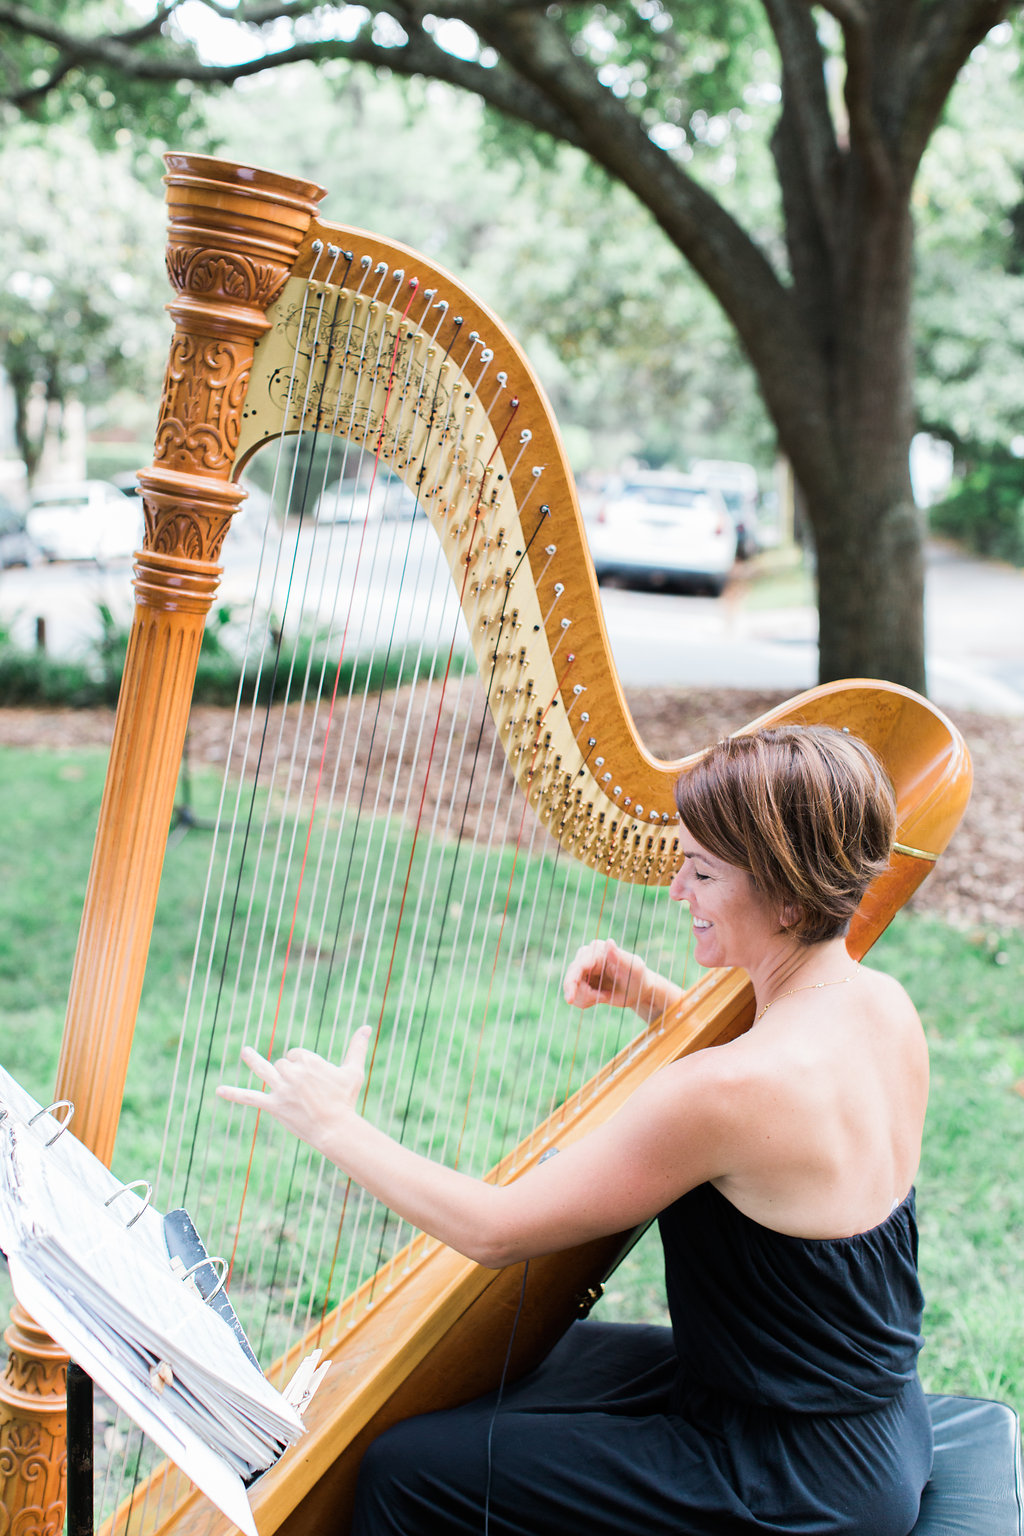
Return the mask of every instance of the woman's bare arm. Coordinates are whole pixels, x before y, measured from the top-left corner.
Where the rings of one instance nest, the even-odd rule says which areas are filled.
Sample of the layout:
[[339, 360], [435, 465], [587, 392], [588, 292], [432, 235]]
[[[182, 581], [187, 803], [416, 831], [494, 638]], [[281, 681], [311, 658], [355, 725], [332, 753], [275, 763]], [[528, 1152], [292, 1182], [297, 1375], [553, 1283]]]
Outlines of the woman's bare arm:
[[356, 1034], [340, 1067], [299, 1048], [272, 1063], [247, 1047], [242, 1058], [264, 1084], [264, 1090], [221, 1086], [217, 1093], [227, 1100], [267, 1112], [323, 1154], [399, 1216], [485, 1266], [496, 1268], [646, 1222], [689, 1187], [724, 1172], [724, 1121], [717, 1112], [705, 1065], [696, 1057], [664, 1069], [637, 1090], [619, 1112], [604, 1125], [506, 1186], [496, 1186], [436, 1163], [408, 1149], [366, 1121], [354, 1107], [361, 1088], [369, 1029]]

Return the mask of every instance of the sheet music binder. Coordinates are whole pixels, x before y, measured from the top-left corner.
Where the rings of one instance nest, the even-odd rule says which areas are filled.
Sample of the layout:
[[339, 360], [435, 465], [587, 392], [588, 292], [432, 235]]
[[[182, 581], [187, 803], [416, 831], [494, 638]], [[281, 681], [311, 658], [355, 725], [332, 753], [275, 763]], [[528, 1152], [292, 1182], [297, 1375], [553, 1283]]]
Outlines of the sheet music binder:
[[161, 1215], [135, 1186], [121, 1183], [69, 1130], [73, 1105], [42, 1107], [0, 1066], [0, 1247], [7, 1256], [14, 1290], [23, 1307], [244, 1533], [257, 1534], [244, 1488], [304, 1433], [300, 1414], [327, 1367], [304, 1361], [288, 1389], [281, 1394], [266, 1381], [224, 1290], [221, 1276], [185, 1210]]

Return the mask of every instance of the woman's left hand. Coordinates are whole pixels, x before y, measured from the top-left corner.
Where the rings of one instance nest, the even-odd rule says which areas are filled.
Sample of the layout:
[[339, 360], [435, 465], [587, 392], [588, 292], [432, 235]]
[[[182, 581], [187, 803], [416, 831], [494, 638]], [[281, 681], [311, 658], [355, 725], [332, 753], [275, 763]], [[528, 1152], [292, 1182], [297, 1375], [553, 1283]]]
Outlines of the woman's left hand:
[[216, 1092], [222, 1099], [268, 1112], [290, 1131], [315, 1146], [323, 1146], [323, 1137], [346, 1111], [355, 1111], [365, 1075], [365, 1060], [371, 1031], [369, 1026], [363, 1026], [356, 1032], [340, 1065], [329, 1062], [315, 1052], [295, 1046], [273, 1063], [251, 1047], [242, 1047], [242, 1060], [264, 1084], [263, 1090], [220, 1085]]

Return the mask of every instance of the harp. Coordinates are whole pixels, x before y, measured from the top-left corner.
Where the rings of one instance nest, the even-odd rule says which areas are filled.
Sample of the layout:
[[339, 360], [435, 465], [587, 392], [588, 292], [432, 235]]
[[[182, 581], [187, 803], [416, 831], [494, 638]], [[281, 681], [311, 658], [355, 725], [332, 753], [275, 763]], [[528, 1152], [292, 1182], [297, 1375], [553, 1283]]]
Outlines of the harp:
[[[147, 537], [135, 565], [136, 606], [73, 979], [56, 1093], [77, 1103], [76, 1132], [105, 1161], [113, 1152], [201, 643], [218, 586], [233, 592], [240, 473], [268, 456], [266, 526], [248, 572], [256, 616], [245, 620], [246, 656], [256, 656], [251, 703], [238, 699], [199, 924], [182, 1044], [174, 1061], [159, 1203], [187, 1203], [209, 1242], [234, 1249], [236, 1307], [260, 1313], [258, 1348], [280, 1356], [271, 1378], [283, 1381], [312, 1343], [335, 1361], [311, 1408], [308, 1435], [250, 1493], [261, 1533], [332, 1529], [342, 1520], [364, 1444], [393, 1418], [470, 1397], [496, 1383], [511, 1342], [513, 1373], [527, 1368], [566, 1328], [633, 1238], [628, 1233], [532, 1264], [519, 1324], [521, 1269], [490, 1273], [391, 1221], [262, 1127], [256, 1138], [211, 1093], [245, 1038], [275, 1051], [300, 1042], [329, 1053], [365, 1018], [377, 1026], [369, 1092], [375, 1117], [431, 1154], [504, 1180], [607, 1116], [645, 1075], [682, 1053], [732, 1038], [752, 1022], [752, 994], [742, 974], [695, 976], [681, 1004], [633, 1038], [627, 1020], [557, 1019], [547, 1037], [523, 1025], [579, 941], [609, 932], [678, 975], [677, 937], [657, 932], [658, 894], [676, 867], [672, 785], [686, 762], [661, 760], [639, 740], [616, 676], [571, 477], [540, 386], [496, 318], [426, 259], [378, 238], [320, 222], [315, 185], [197, 155], [167, 157], [174, 327], [153, 465], [141, 474]], [[892, 685], [856, 681], [813, 689], [764, 718], [845, 725], [875, 746], [898, 789], [899, 848], [859, 909], [848, 945], [859, 958], [924, 877], [953, 832], [970, 790], [969, 756], [955, 729], [923, 699]], [[169, 1466], [154, 1466], [108, 1520], [113, 1533], [226, 1531], [226, 1521]], [[369, 675], [377, 662], [392, 669], [384, 690]]]

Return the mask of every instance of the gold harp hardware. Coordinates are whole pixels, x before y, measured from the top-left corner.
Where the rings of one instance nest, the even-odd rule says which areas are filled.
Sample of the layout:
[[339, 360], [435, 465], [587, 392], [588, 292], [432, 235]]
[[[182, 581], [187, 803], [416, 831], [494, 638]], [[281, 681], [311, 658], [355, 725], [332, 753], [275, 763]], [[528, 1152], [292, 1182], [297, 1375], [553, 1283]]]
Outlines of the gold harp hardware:
[[[314, 1000], [333, 1030], [349, 1005], [377, 1019], [385, 1076], [373, 1091], [410, 1125], [454, 1098], [447, 1061], [471, 1062], [480, 1086], [437, 1155], [470, 1163], [495, 1134], [504, 1149], [488, 1177], [515, 1178], [550, 1144], [564, 1144], [601, 1122], [646, 1075], [683, 1053], [732, 1038], [750, 1025], [754, 1002], [744, 976], [709, 972], [672, 1011], [640, 1034], [574, 1039], [516, 1060], [526, 991], [552, 994], [551, 959], [579, 926], [592, 933], [652, 912], [676, 865], [674, 782], [689, 760], [663, 761], [638, 738], [613, 664], [571, 473], [540, 384], [501, 322], [448, 274], [408, 248], [318, 219], [319, 187], [206, 157], [168, 157], [173, 335], [152, 465], [140, 474], [147, 534], [135, 568], [136, 608], [73, 978], [56, 1092], [76, 1102], [81, 1139], [109, 1161], [126, 1078], [204, 623], [232, 557], [242, 473], [264, 448], [276, 463], [267, 527], [276, 551], [253, 580], [266, 632], [284, 633], [278, 572], [327, 604], [307, 634], [339, 652], [358, 611], [380, 650], [419, 599], [399, 597], [384, 627], [383, 550], [438, 560], [468, 638], [456, 689], [455, 643], [429, 618], [436, 662], [419, 633], [403, 666], [385, 702], [327, 675], [323, 703], [311, 702], [316, 653], [284, 706], [254, 704], [239, 729], [283, 748], [272, 772], [241, 767], [223, 782], [265, 817], [262, 843], [276, 858], [315, 826], [312, 885], [296, 890], [284, 853], [245, 888], [237, 919], [222, 917], [214, 884], [196, 954], [219, 957], [230, 937], [254, 968], [197, 1028], [218, 1060], [235, 1062], [241, 1033], [280, 1015], [285, 1044], [298, 1043]], [[304, 1239], [360, 1203], [302, 1168], [302, 1217], [276, 1218], [286, 1282], [241, 1270], [246, 1301], [282, 1312], [279, 1375], [284, 1381], [315, 1341], [335, 1363], [312, 1403], [301, 1454], [287, 1454], [250, 1491], [261, 1534], [339, 1528], [365, 1443], [395, 1417], [472, 1396], [498, 1380], [519, 1295], [519, 1271], [486, 1272], [420, 1236], [399, 1242], [392, 1223], [370, 1210], [361, 1240], [374, 1263], [348, 1290], [333, 1289], [336, 1264], [307, 1261]], [[881, 682], [857, 680], [812, 689], [756, 722], [813, 721], [850, 728], [876, 749], [897, 787], [901, 841], [942, 851], [970, 790], [970, 761], [957, 731], [921, 697]], [[520, 1372], [549, 1347], [630, 1240], [623, 1236], [532, 1263], [512, 1369]], [[129, 1496], [131, 1532], [227, 1532], [227, 1524], [167, 1466]], [[920, 859], [894, 865], [869, 891], [848, 941], [861, 956], [931, 867]], [[422, 927], [448, 966], [441, 1005], [434, 1002], [434, 955], [397, 939], [417, 914], [394, 915], [414, 861], [433, 900]], [[270, 1206], [250, 1198], [238, 1228], [255, 1253], [270, 1249]], [[217, 1188], [199, 1200], [221, 1221], [235, 1173], [228, 1152], [216, 1152]], [[369, 515], [384, 481], [412, 494], [415, 516]], [[183, 1046], [172, 1095], [188, 1099], [204, 1048]], [[182, 1203], [177, 1153], [155, 1185], [162, 1205]], [[199, 1092], [194, 1147], [208, 1148], [214, 1135], [210, 1096]], [[433, 1076], [441, 1027], [473, 1021]], [[242, 832], [222, 862], [242, 888]], [[201, 978], [189, 995], [197, 1009], [225, 989]], [[361, 521], [342, 501], [365, 469]], [[361, 733], [336, 749], [328, 714]], [[270, 976], [286, 946], [292, 959], [286, 985]], [[488, 1058], [478, 1049], [485, 1023], [499, 1048]], [[362, 1262], [348, 1242], [338, 1266]], [[279, 503], [282, 486], [309, 494]], [[344, 620], [330, 606], [346, 591]], [[124, 1531], [127, 1507], [108, 1528]]]
[[894, 852], [901, 854], [907, 857], [923, 860], [933, 863], [937, 861], [939, 854], [918, 849], [897, 841], [893, 845]]

